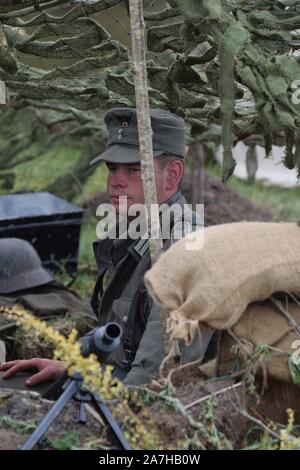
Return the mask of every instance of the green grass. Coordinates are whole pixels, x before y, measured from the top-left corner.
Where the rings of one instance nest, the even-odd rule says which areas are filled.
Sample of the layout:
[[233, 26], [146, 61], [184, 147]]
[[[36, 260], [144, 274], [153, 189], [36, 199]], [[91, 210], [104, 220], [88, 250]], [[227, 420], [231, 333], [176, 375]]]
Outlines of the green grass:
[[47, 152], [32, 161], [22, 163], [15, 167], [16, 180], [15, 184], [14, 191], [30, 191], [28, 190], [40, 191], [53, 182], [63, 174], [68, 173], [81, 156], [81, 151], [75, 147], [64, 147], [59, 145], [52, 148]]
[[[263, 208], [270, 208], [273, 212], [276, 219], [294, 222], [300, 221], [300, 186], [292, 188], [283, 188], [272, 186], [265, 186], [259, 182], [252, 184], [234, 177], [231, 177], [226, 186], [233, 189], [243, 196], [250, 200], [257, 206]], [[207, 165], [205, 170], [209, 174], [220, 179], [220, 169], [218, 165]]]
[[[67, 174], [77, 162], [81, 155], [81, 150], [74, 146], [64, 146], [60, 144], [53, 146], [48, 151], [35, 144], [22, 152], [18, 156], [18, 160], [31, 156], [39, 155], [37, 157], [31, 160], [18, 164], [12, 169], [7, 171], [9, 172], [13, 171], [15, 174], [15, 182], [14, 186], [10, 192], [34, 192], [44, 190], [48, 185], [52, 183], [63, 174]], [[0, 191], [3, 195], [8, 192], [1, 188]]]
[[3, 425], [14, 430], [15, 431], [21, 434], [26, 433], [31, 433], [35, 430], [37, 426], [35, 420], [19, 420], [13, 419], [9, 416], [2, 416], [0, 419], [0, 426], [2, 427]]
[[97, 274], [91, 271], [96, 267], [92, 245], [95, 240], [97, 239], [96, 234], [96, 228], [97, 220], [95, 216], [89, 216], [84, 218], [83, 224], [81, 230], [81, 234], [79, 252], [79, 268], [84, 271], [77, 277], [75, 282], [71, 288], [75, 289], [83, 298], [90, 299], [92, 294], [95, 282], [96, 282]]
[[71, 450], [79, 446], [80, 442], [80, 436], [78, 432], [74, 431], [68, 431], [63, 438], [57, 439], [49, 439], [50, 446], [54, 449], [57, 450]]
[[99, 164], [93, 174], [88, 178], [82, 188], [82, 191], [74, 198], [72, 202], [76, 204], [82, 204], [83, 202], [97, 194], [97, 193], [106, 191], [106, 185], [107, 169], [105, 164]]

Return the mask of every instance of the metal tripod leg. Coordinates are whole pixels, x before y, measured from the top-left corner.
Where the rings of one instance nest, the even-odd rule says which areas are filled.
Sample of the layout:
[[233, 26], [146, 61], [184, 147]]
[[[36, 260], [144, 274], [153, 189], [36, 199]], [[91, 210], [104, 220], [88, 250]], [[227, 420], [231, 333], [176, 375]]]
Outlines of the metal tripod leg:
[[95, 406], [97, 407], [101, 416], [102, 416], [109, 426], [109, 428], [112, 432], [115, 438], [123, 449], [126, 450], [131, 450], [131, 448], [124, 437], [124, 436], [119, 426], [113, 417], [108, 407], [103, 403], [101, 399], [98, 395], [92, 394]]
[[78, 384], [76, 380], [71, 380], [62, 394], [45, 417], [43, 419], [37, 428], [25, 443], [21, 449], [22, 450], [30, 450], [37, 444], [53, 422], [67, 404], [78, 390]]

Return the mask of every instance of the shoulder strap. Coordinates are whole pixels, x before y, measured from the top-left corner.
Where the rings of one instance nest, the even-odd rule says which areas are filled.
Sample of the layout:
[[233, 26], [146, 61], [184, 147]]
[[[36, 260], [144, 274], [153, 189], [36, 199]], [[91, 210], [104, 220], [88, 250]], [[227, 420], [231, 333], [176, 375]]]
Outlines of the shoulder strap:
[[135, 245], [133, 248], [140, 257], [139, 262], [130, 283], [130, 287], [127, 287], [127, 296], [133, 298], [131, 303], [127, 321], [123, 332], [122, 341], [126, 358], [123, 362], [125, 371], [129, 371], [132, 365], [136, 353], [135, 340], [134, 342], [136, 317], [140, 302], [140, 295], [143, 283], [143, 276], [146, 270], [150, 268], [151, 264], [149, 253], [147, 255], [147, 249], [145, 252], [139, 251], [139, 247]]
[[[110, 259], [108, 255], [110, 249], [112, 245], [112, 240], [100, 240], [102, 241], [97, 241], [93, 243], [93, 248], [99, 274], [96, 282], [94, 288], [91, 300], [91, 306], [95, 315], [98, 318], [99, 309], [100, 305], [100, 298], [103, 294], [103, 280], [108, 268], [110, 263]], [[97, 252], [100, 252], [100, 247], [103, 251], [101, 254]]]
[[98, 316], [100, 305], [100, 295], [102, 298], [103, 292], [103, 279], [105, 274], [107, 270], [107, 265], [106, 268], [102, 275], [100, 274], [97, 279], [94, 288], [90, 303], [94, 313], [98, 320]]

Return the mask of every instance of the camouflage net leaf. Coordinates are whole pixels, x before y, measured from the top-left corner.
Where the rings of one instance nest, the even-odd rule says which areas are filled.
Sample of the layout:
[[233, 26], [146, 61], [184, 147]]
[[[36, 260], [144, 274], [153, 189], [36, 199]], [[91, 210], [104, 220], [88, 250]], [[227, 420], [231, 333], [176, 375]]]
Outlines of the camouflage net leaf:
[[223, 35], [219, 50], [220, 74], [221, 108], [224, 120], [223, 125], [222, 139], [224, 148], [224, 152], [222, 174], [222, 180], [225, 181], [230, 177], [234, 170], [236, 163], [233, 158], [232, 151], [232, 132], [233, 120], [234, 98], [234, 63], [235, 59], [249, 40], [249, 34], [240, 22], [236, 22], [229, 26]]
[[[231, 148], [239, 141], [251, 138], [248, 165], [252, 181], [255, 171], [254, 145], [265, 145], [266, 155], [270, 154], [272, 143], [287, 146], [284, 164], [289, 168], [297, 168], [300, 175], [299, 135], [300, 113], [300, 100], [295, 99], [297, 82], [300, 78], [300, 61], [294, 52], [300, 49], [300, 25], [299, 2], [295, 0], [169, 0], [160, 10], [149, 0], [144, 0], [147, 41], [147, 64], [150, 87], [150, 106], [166, 108], [186, 118], [188, 143], [198, 140], [206, 146], [212, 142], [223, 144], [224, 152], [222, 178], [225, 182], [233, 172], [235, 164]], [[0, 108], [7, 127], [12, 124], [4, 117], [25, 107], [36, 116], [37, 127], [43, 126], [48, 130], [59, 126], [60, 131], [74, 137], [86, 137], [91, 139], [90, 148], [96, 148], [92, 140], [104, 142], [103, 112], [113, 106], [135, 106], [135, 100], [130, 47], [106, 28], [101, 13], [106, 11], [116, 21], [113, 8], [118, 4], [125, 17], [128, 12], [128, 1], [114, 0], [61, 0], [43, 1], [2, 0], [0, 8], [0, 80], [4, 81], [10, 93], [10, 103], [8, 109]], [[10, 154], [6, 152], [5, 165], [10, 166], [7, 155], [11, 155], [11, 164], [22, 145], [13, 140]], [[32, 138], [37, 139], [43, 132], [36, 132]], [[0, 161], [4, 158], [0, 150]]]
[[221, 2], [220, 0], [177, 0], [182, 10], [186, 17], [191, 19], [198, 18], [202, 18], [206, 20], [220, 20], [223, 12]]

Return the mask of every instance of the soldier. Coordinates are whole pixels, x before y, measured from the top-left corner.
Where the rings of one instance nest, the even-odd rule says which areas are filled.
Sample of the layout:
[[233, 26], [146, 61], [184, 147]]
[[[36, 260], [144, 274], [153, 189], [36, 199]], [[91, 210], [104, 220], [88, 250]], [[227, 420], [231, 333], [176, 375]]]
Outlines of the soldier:
[[[107, 237], [96, 241], [93, 246], [99, 274], [92, 297], [92, 305], [101, 325], [111, 321], [116, 321], [122, 326], [124, 333], [121, 347], [110, 355], [107, 362], [115, 366], [115, 374], [128, 385], [136, 385], [150, 382], [153, 375], [157, 371], [164, 355], [163, 349], [162, 332], [158, 308], [147, 293], [143, 281], [143, 275], [151, 266], [147, 239], [143, 238], [134, 239], [119, 232], [117, 239], [113, 240]], [[131, 108], [117, 108], [109, 111], [104, 118], [108, 133], [107, 147], [103, 154], [94, 159], [91, 164], [105, 162], [108, 169], [107, 190], [111, 203], [118, 213], [120, 207], [120, 200], [122, 196], [127, 198], [127, 209], [137, 203], [143, 203], [144, 199], [140, 168], [140, 160], [136, 110]], [[152, 109], [150, 113], [153, 133], [154, 168], [158, 202], [164, 209], [161, 215], [162, 232], [164, 233], [164, 213], [169, 207], [171, 215], [174, 205], [182, 207], [187, 203], [178, 188], [184, 171], [185, 135], [184, 119], [167, 111]], [[38, 371], [26, 384], [35, 385], [43, 379], [53, 379], [61, 374], [63, 366], [57, 362], [34, 359], [30, 361], [19, 361], [0, 365], [0, 370], [7, 370], [5, 377], [9, 378], [18, 372], [32, 368]], [[200, 339], [196, 337], [191, 347], [181, 346], [183, 363], [203, 357], [213, 333], [211, 333]], [[171, 223], [174, 232], [180, 232], [188, 220], [194, 229], [203, 225], [202, 219], [196, 214], [190, 211], [185, 213], [184, 221], [174, 216]], [[165, 250], [172, 243], [169, 236], [163, 240]], [[106, 275], [110, 281], [104, 290], [103, 281]]]

